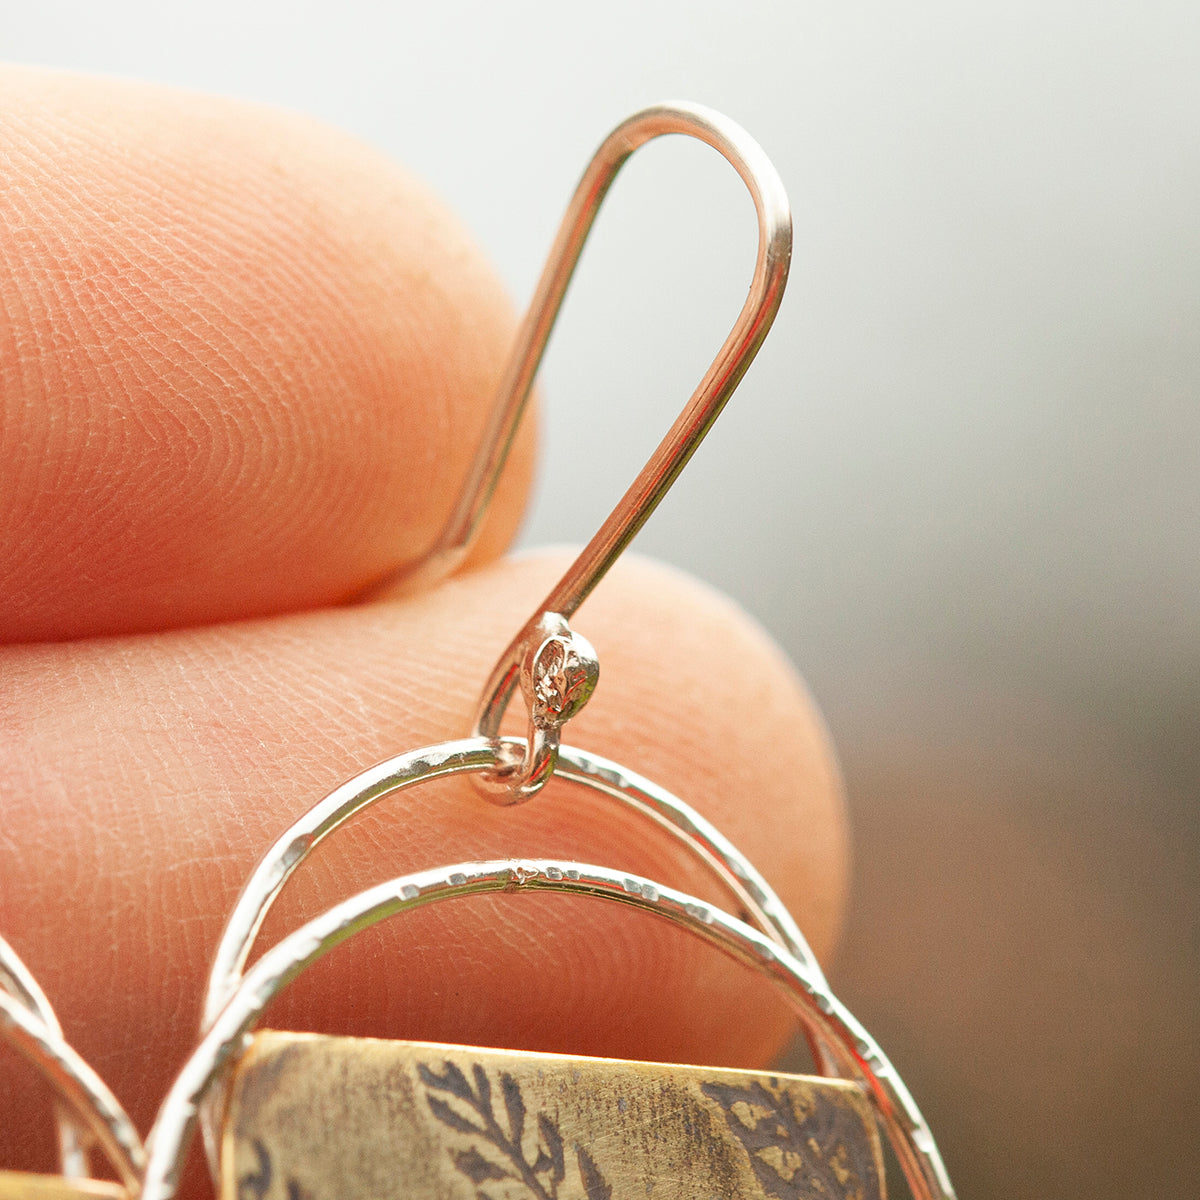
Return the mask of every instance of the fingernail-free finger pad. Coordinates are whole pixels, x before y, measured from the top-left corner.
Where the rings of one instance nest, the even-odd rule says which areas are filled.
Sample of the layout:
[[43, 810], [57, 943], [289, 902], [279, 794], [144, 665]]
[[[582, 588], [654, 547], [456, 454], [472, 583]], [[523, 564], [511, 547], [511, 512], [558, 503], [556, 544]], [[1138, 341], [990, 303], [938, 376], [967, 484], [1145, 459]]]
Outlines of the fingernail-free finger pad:
[[[402, 602], [145, 637], [4, 651], [6, 737], [0, 744], [0, 785], [8, 813], [0, 839], [4, 931], [53, 999], [70, 1039], [101, 1071], [144, 1130], [195, 1036], [205, 978], [223, 921], [254, 862], [289, 822], [350, 776], [384, 757], [467, 734], [476, 697], [493, 661], [568, 560], [561, 553], [499, 563]], [[520, 895], [470, 898], [386, 923], [342, 946], [291, 987], [267, 1018], [281, 1027], [743, 1066], [760, 1065], [792, 1027], [769, 988], [694, 940], [645, 914], [584, 899]], [[727, 602], [671, 571], [625, 558], [573, 620], [601, 656], [601, 685], [564, 740], [620, 762], [671, 789], [714, 821], [765, 873], [822, 955], [835, 933], [845, 880], [845, 845], [836, 769], [813, 708], [775, 648]], [[507, 856], [571, 858], [640, 874], [703, 896], [711, 884], [670, 839], [599, 797], [559, 781], [523, 807], [497, 808], [478, 795], [469, 779], [450, 779], [387, 798], [322, 844], [286, 889], [263, 931], [264, 944], [355, 891], [407, 871]], [[30, 1115], [0, 1088], [0, 1154], [28, 1134]]]
[[[11, 68], [0, 72], [0, 154], [6, 165], [0, 196], [0, 580], [0, 640], [26, 641], [175, 627], [315, 607], [339, 601], [429, 549], [461, 484], [508, 348], [514, 322], [500, 287], [470, 240], [427, 191], [380, 155], [308, 119], [246, 104], [137, 84]], [[528, 434], [516, 454], [511, 483], [496, 498], [495, 522], [510, 531], [519, 514], [531, 445]]]

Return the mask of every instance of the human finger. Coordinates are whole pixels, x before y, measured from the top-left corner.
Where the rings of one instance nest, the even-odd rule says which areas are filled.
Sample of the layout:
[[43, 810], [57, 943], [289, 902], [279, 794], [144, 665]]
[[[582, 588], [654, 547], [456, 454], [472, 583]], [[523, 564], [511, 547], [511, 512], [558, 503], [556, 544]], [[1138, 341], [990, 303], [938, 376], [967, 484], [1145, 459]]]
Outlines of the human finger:
[[[0, 752], [9, 818], [0, 838], [4, 929], [55, 1002], [67, 1034], [127, 1103], [143, 1131], [195, 1038], [206, 971], [224, 918], [255, 860], [282, 829], [332, 787], [376, 759], [466, 733], [478, 689], [508, 639], [565, 564], [562, 555], [538, 555], [464, 574], [431, 594], [395, 602], [145, 637], [4, 650], [9, 733]], [[593, 901], [525, 895], [478, 898], [415, 913], [358, 936], [294, 984], [269, 1014], [278, 1027], [745, 1066], [767, 1061], [790, 1031], [790, 1019], [768, 988], [694, 939], [638, 913]], [[575, 621], [599, 649], [603, 679], [590, 705], [572, 724], [567, 739], [656, 779], [713, 819], [765, 872], [822, 955], [836, 932], [845, 883], [845, 840], [837, 772], [819, 720], [785, 660], [732, 605], [672, 571], [635, 560], [617, 568]], [[613, 866], [721, 900], [708, 878], [675, 844], [594, 794], [560, 782], [521, 808], [496, 808], [460, 777], [388, 798], [331, 837], [287, 887], [264, 933], [265, 942], [345, 896], [400, 873], [459, 861], [545, 854]], [[10, 1091], [0, 1101], [0, 1139], [16, 1139], [7, 1161], [36, 1159], [26, 1106]]]
[[[376, 152], [308, 118], [250, 104], [144, 84], [10, 67], [0, 74], [0, 381], [0, 642], [51, 640], [189, 626], [334, 604], [421, 559], [451, 509], [481, 430], [515, 328], [510, 303], [473, 241], [426, 188]], [[491, 509], [474, 561], [490, 558], [507, 543], [521, 514], [531, 468], [533, 436], [527, 425]]]

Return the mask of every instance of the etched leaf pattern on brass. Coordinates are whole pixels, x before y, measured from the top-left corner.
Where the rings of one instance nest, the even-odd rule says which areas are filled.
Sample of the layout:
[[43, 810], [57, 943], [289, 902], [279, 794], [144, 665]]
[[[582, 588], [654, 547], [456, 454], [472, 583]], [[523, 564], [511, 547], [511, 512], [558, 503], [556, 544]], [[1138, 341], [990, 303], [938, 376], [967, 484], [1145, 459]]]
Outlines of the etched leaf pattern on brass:
[[882, 1200], [882, 1161], [865, 1092], [849, 1083], [772, 1074], [547, 1056], [474, 1048], [260, 1033], [236, 1077], [222, 1139], [222, 1200], [654, 1200], [707, 1200], [737, 1196], [757, 1200]]
[[855, 1150], [858, 1140], [839, 1127], [844, 1114], [835, 1106], [818, 1106], [799, 1113], [787, 1088], [771, 1089], [756, 1081], [746, 1086], [708, 1082], [701, 1085], [703, 1093], [720, 1105], [728, 1125], [746, 1151], [758, 1182], [767, 1194], [782, 1200], [803, 1200], [814, 1195], [858, 1197], [877, 1194], [878, 1181], [873, 1158]]
[[[427, 1089], [426, 1098], [431, 1114], [447, 1128], [476, 1139], [467, 1149], [448, 1151], [456, 1168], [475, 1187], [477, 1200], [503, 1200], [526, 1192], [540, 1200], [557, 1200], [559, 1187], [567, 1177], [567, 1151], [557, 1122], [545, 1113], [537, 1113], [537, 1138], [526, 1137], [527, 1111], [520, 1085], [510, 1073], [498, 1072], [497, 1085], [504, 1111], [504, 1125], [497, 1116], [492, 1079], [479, 1063], [472, 1065], [471, 1080], [455, 1063], [444, 1059], [440, 1073], [422, 1062], [417, 1065], [418, 1076]], [[612, 1189], [587, 1150], [576, 1142], [570, 1147], [586, 1200], [611, 1200]], [[530, 1155], [526, 1147], [533, 1146], [536, 1152]]]
[[[274, 1174], [274, 1168], [270, 1154], [260, 1139], [254, 1139], [252, 1144], [257, 1162], [256, 1170], [244, 1173], [237, 1181], [237, 1200], [264, 1200], [270, 1190]], [[307, 1193], [294, 1178], [288, 1177], [284, 1182], [284, 1190], [287, 1200], [311, 1200]]]

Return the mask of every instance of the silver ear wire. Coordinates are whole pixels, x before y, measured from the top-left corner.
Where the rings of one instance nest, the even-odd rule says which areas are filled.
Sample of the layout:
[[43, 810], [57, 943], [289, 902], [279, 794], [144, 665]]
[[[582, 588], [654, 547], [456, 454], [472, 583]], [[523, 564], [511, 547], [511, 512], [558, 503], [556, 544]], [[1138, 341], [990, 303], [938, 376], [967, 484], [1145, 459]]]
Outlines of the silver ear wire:
[[675, 101], [652, 106], [627, 118], [603, 140], [584, 172], [568, 206], [518, 334], [485, 431], [454, 510], [429, 554], [409, 577], [415, 586], [427, 586], [451, 573], [465, 560], [474, 542], [504, 466], [567, 289], [599, 209], [623, 164], [642, 145], [665, 134], [682, 134], [706, 142], [730, 162], [746, 184], [755, 205], [759, 229], [757, 257], [749, 293], [737, 321], [692, 397], [632, 486], [529, 624], [548, 611], [571, 616], [643, 525], [686, 464], [744, 375], [774, 321], [786, 284], [792, 249], [791, 219], [785, 188], [765, 152], [744, 129], [718, 112], [698, 104]]
[[[627, 159], [645, 143], [667, 134], [683, 134], [707, 143], [729, 161], [744, 181], [755, 206], [759, 232], [756, 261], [748, 295], [735, 324], [681, 414], [613, 511], [502, 655], [483, 690], [473, 733], [494, 739], [519, 678], [531, 713], [521, 762], [505, 762], [482, 777], [489, 797], [499, 803], [518, 803], [534, 795], [552, 775], [561, 725], [582, 707], [595, 684], [598, 667], [587, 643], [573, 634], [567, 622], [644, 525], [697, 448], [741, 380], [773, 324], [787, 282], [792, 244], [790, 212], [783, 183], [761, 147], [739, 125], [705, 106], [673, 101], [648, 108], [626, 119], [603, 141], [586, 169], [569, 204], [518, 335], [487, 426], [456, 507], [431, 552], [406, 582], [413, 588], [428, 586], [460, 566], [473, 544], [513, 442], [552, 329], [587, 238], [608, 190]], [[581, 700], [557, 719], [545, 719], [531, 697], [540, 686], [553, 690], [559, 670], [542, 670], [535, 657], [547, 637], [559, 637]]]
[[79, 1180], [87, 1178], [87, 1151], [95, 1143], [109, 1159], [131, 1200], [138, 1196], [146, 1163], [143, 1144], [124, 1110], [103, 1081], [65, 1041], [59, 1024], [44, 994], [11, 946], [0, 938], [0, 1035], [23, 1054], [38, 1070], [55, 1092], [59, 1105], [60, 1149], [63, 1173], [68, 1179]]

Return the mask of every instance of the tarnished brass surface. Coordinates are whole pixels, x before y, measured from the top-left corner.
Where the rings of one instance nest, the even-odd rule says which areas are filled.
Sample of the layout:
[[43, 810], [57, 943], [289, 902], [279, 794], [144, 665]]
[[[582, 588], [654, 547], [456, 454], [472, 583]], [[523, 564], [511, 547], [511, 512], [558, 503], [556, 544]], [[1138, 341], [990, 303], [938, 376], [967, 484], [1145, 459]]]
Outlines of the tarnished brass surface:
[[0, 1170], [0, 1200], [125, 1200], [127, 1194], [120, 1184], [95, 1180], [70, 1180], [60, 1176]]
[[265, 1033], [257, 1035], [234, 1075], [222, 1131], [222, 1200], [644, 1200], [763, 1200], [883, 1200], [882, 1161], [878, 1135], [865, 1097], [855, 1084], [809, 1077], [547, 1055], [431, 1044]]

